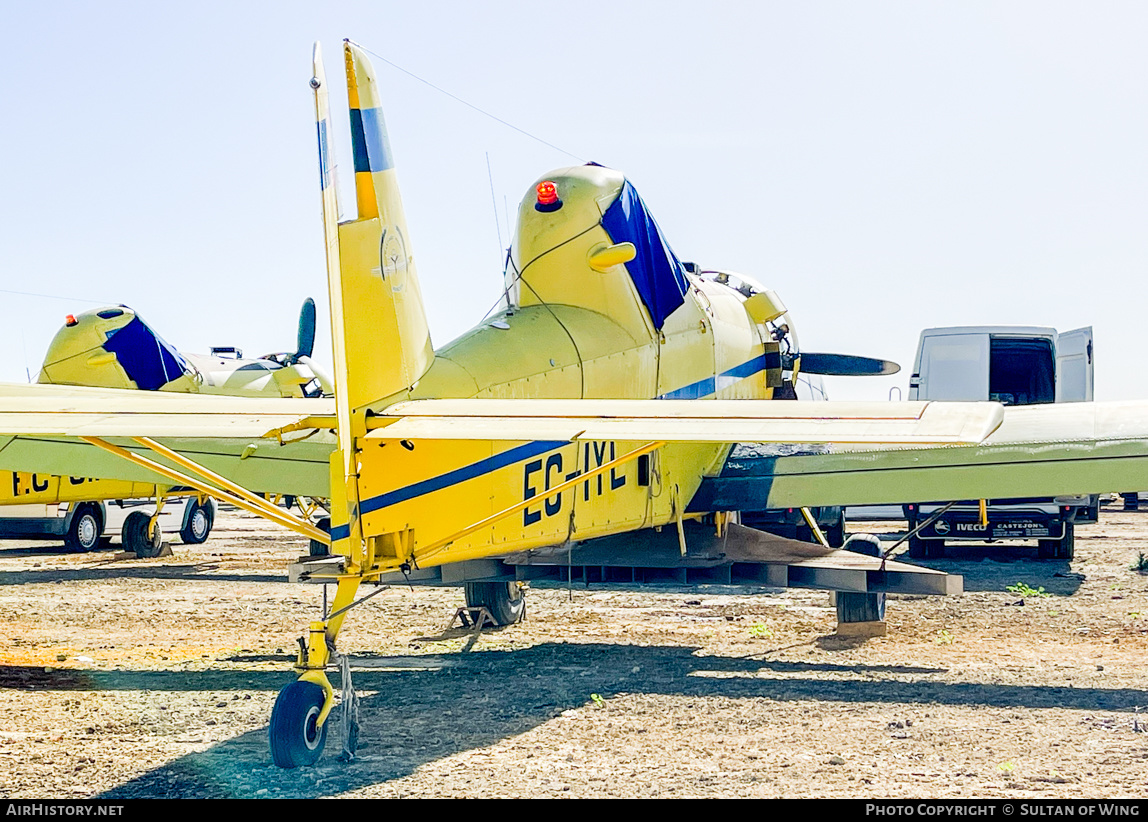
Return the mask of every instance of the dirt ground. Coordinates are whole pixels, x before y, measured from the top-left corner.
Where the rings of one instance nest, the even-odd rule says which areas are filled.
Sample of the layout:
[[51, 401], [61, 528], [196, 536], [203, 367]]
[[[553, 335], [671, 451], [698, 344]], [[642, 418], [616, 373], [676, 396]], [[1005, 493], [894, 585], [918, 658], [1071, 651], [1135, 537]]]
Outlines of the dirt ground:
[[[887, 637], [845, 641], [834, 637], [835, 617], [825, 591], [644, 586], [616, 589], [534, 585], [525, 623], [482, 635], [468, 651], [461, 637], [432, 642], [461, 600], [459, 589], [387, 589], [350, 615], [339, 649], [354, 656], [362, 726], [358, 758], [340, 763], [333, 739], [318, 766], [285, 772], [272, 765], [267, 746], [267, 721], [278, 689], [290, 681], [295, 639], [320, 611], [322, 588], [287, 584], [284, 568], [304, 544], [244, 514], [223, 514], [204, 546], [173, 545], [174, 556], [160, 560], [115, 559], [115, 550], [75, 556], [50, 543], [0, 543], [0, 706], [11, 721], [0, 732], [0, 794], [13, 798], [208, 797], [1148, 797], [1148, 578], [1129, 568], [1148, 547], [1148, 514], [1105, 509], [1098, 525], [1078, 526], [1076, 561], [1037, 561], [1025, 550], [927, 562], [964, 577], [966, 594], [954, 597], [889, 597]], [[897, 527], [857, 523], [850, 531]]]

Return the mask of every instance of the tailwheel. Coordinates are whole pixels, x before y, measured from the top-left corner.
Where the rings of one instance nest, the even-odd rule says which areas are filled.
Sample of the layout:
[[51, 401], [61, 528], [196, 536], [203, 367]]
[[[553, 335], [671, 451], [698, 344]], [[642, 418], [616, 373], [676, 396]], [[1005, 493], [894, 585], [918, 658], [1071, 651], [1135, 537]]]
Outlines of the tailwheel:
[[328, 722], [319, 727], [318, 722], [325, 700], [324, 688], [313, 682], [297, 680], [280, 691], [273, 709], [269, 726], [270, 745], [273, 761], [277, 766], [290, 769], [315, 764], [321, 757], [326, 740]]
[[502, 626], [514, 624], [521, 621], [525, 615], [525, 597], [522, 589], [517, 582], [465, 582], [465, 594], [468, 607], [485, 607], [491, 614], [497, 625]]

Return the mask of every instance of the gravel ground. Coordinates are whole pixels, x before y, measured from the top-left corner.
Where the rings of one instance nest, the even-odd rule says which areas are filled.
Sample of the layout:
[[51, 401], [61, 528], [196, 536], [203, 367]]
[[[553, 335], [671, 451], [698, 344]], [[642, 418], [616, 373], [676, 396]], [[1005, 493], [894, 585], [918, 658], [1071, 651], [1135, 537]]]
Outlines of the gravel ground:
[[[526, 623], [483, 635], [468, 650], [463, 637], [433, 640], [462, 599], [458, 589], [389, 589], [352, 613], [340, 638], [340, 649], [352, 655], [362, 705], [360, 755], [351, 763], [338, 762], [334, 741], [318, 766], [285, 772], [270, 764], [266, 725], [277, 690], [290, 681], [295, 639], [321, 608], [322, 589], [285, 583], [285, 565], [306, 547], [246, 514], [224, 513], [206, 545], [173, 545], [174, 556], [159, 560], [118, 559], [114, 550], [74, 556], [49, 543], [7, 542], [0, 549], [0, 623], [8, 639], [0, 651], [0, 704], [13, 722], [0, 731], [0, 794], [13, 798], [214, 797], [875, 797], [1148, 798], [1148, 578], [1129, 568], [1148, 547], [1148, 514], [1104, 510], [1099, 524], [1078, 527], [1076, 561], [1033, 560], [1034, 549], [979, 551], [929, 565], [965, 575], [966, 594], [951, 598], [889, 597], [887, 637], [847, 641], [834, 637], [835, 615], [824, 592], [721, 587], [531, 588]], [[881, 530], [897, 526], [860, 523], [850, 530]]]

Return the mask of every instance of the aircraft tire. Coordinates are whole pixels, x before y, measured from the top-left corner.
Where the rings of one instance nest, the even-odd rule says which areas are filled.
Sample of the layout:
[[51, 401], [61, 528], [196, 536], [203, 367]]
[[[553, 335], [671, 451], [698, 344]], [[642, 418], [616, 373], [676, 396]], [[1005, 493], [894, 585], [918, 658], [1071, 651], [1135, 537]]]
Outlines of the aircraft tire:
[[845, 517], [843, 509], [840, 518], [836, 523], [825, 530], [824, 533], [829, 546], [833, 548], [840, 548], [844, 546], [846, 540], [845, 527]]
[[325, 744], [329, 720], [318, 728], [316, 723], [324, 703], [324, 689], [315, 683], [297, 680], [281, 690], [274, 705], [269, 725], [269, 740], [273, 762], [279, 767], [288, 769], [315, 764], [321, 757]]
[[134, 511], [126, 517], [122, 528], [121, 539], [124, 549], [135, 553], [140, 558], [153, 558], [159, 555], [162, 542], [162, 535], [158, 532], [155, 539], [151, 538], [148, 532], [151, 516], [143, 511]]
[[78, 505], [74, 512], [64, 539], [65, 545], [68, 550], [78, 552], [90, 552], [99, 546], [103, 528], [102, 518], [98, 507], [87, 503]]
[[189, 502], [188, 510], [185, 516], [185, 522], [180, 531], [181, 540], [185, 544], [201, 544], [207, 540], [213, 525], [213, 510], [211, 505], [200, 505], [199, 500], [194, 499]]
[[[329, 546], [317, 540], [311, 539], [309, 545], [309, 556], [314, 557], [328, 556], [331, 552]], [[330, 517], [322, 517], [314, 523], [317, 528], [329, 534], [331, 530], [331, 526]]]
[[466, 604], [470, 607], [486, 607], [499, 626], [510, 625], [522, 621], [525, 615], [525, 597], [523, 591], [516, 582], [465, 582]]

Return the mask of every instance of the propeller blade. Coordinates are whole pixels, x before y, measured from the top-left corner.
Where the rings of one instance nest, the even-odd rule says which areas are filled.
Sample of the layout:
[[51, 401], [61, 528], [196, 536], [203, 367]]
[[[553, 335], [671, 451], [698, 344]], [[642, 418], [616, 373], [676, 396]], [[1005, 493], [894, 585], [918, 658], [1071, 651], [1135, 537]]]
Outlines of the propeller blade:
[[312, 356], [315, 339], [316, 325], [316, 307], [313, 299], [307, 297], [302, 306], [299, 318], [296, 359]]
[[854, 355], [803, 352], [794, 359], [800, 360], [800, 371], [806, 373], [833, 376], [879, 376], [897, 374], [900, 370], [900, 366], [894, 362]]

